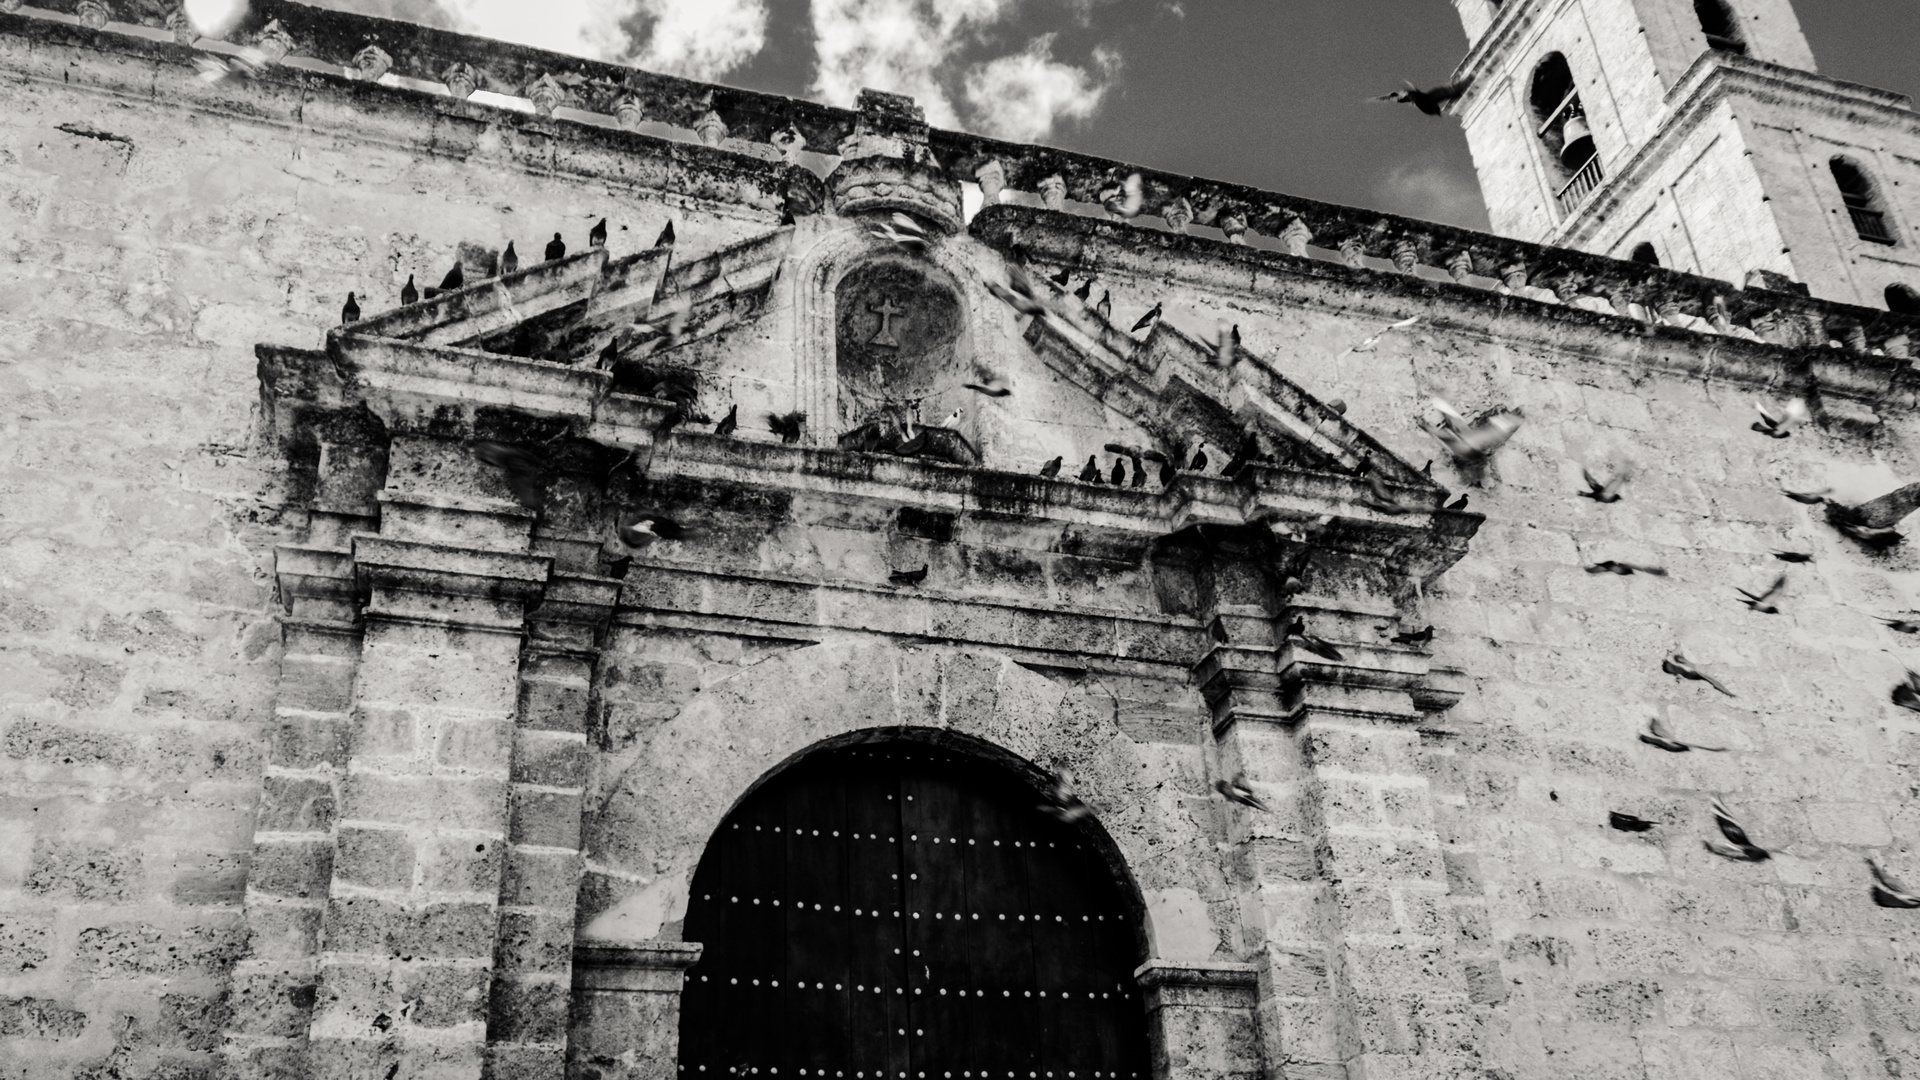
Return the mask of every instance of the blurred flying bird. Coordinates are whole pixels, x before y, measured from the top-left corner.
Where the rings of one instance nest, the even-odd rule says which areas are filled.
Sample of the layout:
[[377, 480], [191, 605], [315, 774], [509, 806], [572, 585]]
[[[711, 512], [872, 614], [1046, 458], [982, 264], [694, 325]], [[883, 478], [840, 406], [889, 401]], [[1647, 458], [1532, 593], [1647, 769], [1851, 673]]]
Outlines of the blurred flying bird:
[[768, 414], [767, 420], [770, 430], [781, 438], [783, 443], [793, 444], [799, 441], [806, 419], [806, 412], [797, 410], [784, 414]]
[[685, 529], [674, 520], [657, 515], [639, 515], [617, 528], [619, 540], [629, 548], [640, 549], [650, 546], [657, 540], [678, 540], [685, 536]]
[[1909, 669], [1904, 680], [1893, 687], [1890, 700], [1895, 704], [1911, 711], [1920, 712], [1920, 674]]
[[925, 564], [917, 570], [905, 571], [894, 571], [889, 574], [889, 583], [896, 585], [917, 585], [925, 579], [930, 569], [930, 564]]
[[1230, 780], [1215, 780], [1214, 789], [1228, 801], [1257, 811], [1270, 812], [1271, 808], [1247, 785], [1243, 772], [1237, 774]]
[[1638, 737], [1642, 742], [1670, 752], [1686, 752], [1690, 750], [1698, 750], [1712, 752], [1722, 752], [1725, 748], [1685, 742], [1673, 737], [1657, 715], [1649, 719], [1647, 731], [1640, 733]]
[[1340, 661], [1344, 659], [1342, 653], [1331, 643], [1307, 632], [1303, 617], [1297, 617], [1287, 629], [1286, 636], [1290, 639], [1298, 639], [1303, 649], [1312, 654], [1328, 660]]
[[1443, 107], [1446, 103], [1457, 99], [1471, 87], [1474, 79], [1470, 76], [1457, 82], [1426, 90], [1421, 90], [1409, 81], [1405, 81], [1404, 88], [1376, 97], [1362, 100], [1368, 103], [1403, 103], [1413, 105], [1426, 115], [1439, 116]]
[[1726, 843], [1710, 838], [1704, 842], [1708, 850], [1722, 857], [1738, 861], [1763, 861], [1770, 858], [1770, 852], [1753, 843], [1740, 823], [1733, 817], [1719, 797], [1715, 796], [1710, 800], [1715, 822]]
[[1125, 459], [1117, 458], [1114, 462], [1108, 481], [1112, 486], [1120, 487], [1124, 485], [1127, 477]]
[[1423, 316], [1417, 314], [1411, 317], [1386, 325], [1341, 353], [1341, 357], [1354, 353], [1365, 353], [1373, 351], [1386, 336], [1394, 331], [1407, 329], [1417, 324]]
[[1789, 563], [1806, 563], [1812, 561], [1813, 557], [1812, 553], [1806, 553], [1791, 551], [1770, 551], [1771, 555], [1778, 560]]
[[1627, 832], [1644, 832], [1648, 831], [1659, 823], [1629, 814], [1615, 811], [1609, 811], [1609, 826], [1617, 830]]
[[1870, 887], [1871, 898], [1879, 906], [1890, 908], [1920, 908], [1920, 894], [1915, 893], [1885, 868], [1875, 856], [1869, 855], [1865, 858], [1874, 879]]
[[1068, 770], [1062, 769], [1050, 775], [1048, 788], [1045, 794], [1047, 801], [1038, 807], [1042, 812], [1065, 824], [1071, 825], [1091, 816], [1092, 811], [1072, 789], [1073, 776]]
[[516, 500], [529, 509], [539, 509], [541, 502], [541, 488], [548, 470], [545, 462], [537, 455], [518, 446], [494, 441], [482, 441], [475, 444], [472, 451], [476, 459], [488, 466], [502, 470], [506, 484]]
[[1644, 573], [1655, 576], [1667, 576], [1667, 570], [1663, 567], [1645, 564], [1640, 564], [1619, 560], [1604, 560], [1585, 567], [1587, 573], [1611, 573], [1622, 576], [1627, 576], [1637, 573]]
[[1595, 478], [1590, 470], [1582, 465], [1582, 476], [1589, 489], [1576, 493], [1582, 497], [1591, 499], [1598, 503], [1607, 504], [1617, 502], [1621, 500], [1620, 489], [1633, 475], [1636, 467], [1634, 461], [1623, 459], [1615, 468], [1611, 476], [1604, 484]]
[[1416, 420], [1421, 428], [1440, 441], [1458, 463], [1475, 467], [1486, 461], [1518, 431], [1523, 419], [1519, 413], [1509, 410], [1499, 410], [1474, 423], [1468, 423], [1463, 416], [1441, 399], [1435, 398], [1431, 402], [1442, 418], [1439, 424], [1430, 423], [1424, 416]]
[[1920, 621], [1904, 617], [1891, 619], [1876, 617], [1891, 629], [1904, 634], [1920, 633]]
[[896, 210], [889, 219], [877, 219], [867, 224], [868, 232], [877, 238], [888, 241], [908, 250], [924, 250], [929, 244], [928, 234], [923, 226], [910, 216]]
[[1432, 640], [1434, 632], [1434, 627], [1430, 625], [1419, 631], [1398, 633], [1391, 637], [1393, 643], [1407, 646], [1426, 643]]
[[1750, 429], [1776, 439], [1783, 439], [1790, 436], [1795, 425], [1806, 421], [1809, 417], [1808, 409], [1803, 399], [1797, 397], [1789, 400], [1782, 410], [1777, 413], [1769, 409], [1763, 404], [1756, 402], [1755, 407], [1761, 419], [1750, 425]]
[[1676, 652], [1663, 659], [1661, 667], [1664, 672], [1686, 680], [1702, 681], [1729, 697], [1737, 696], [1723, 684], [1713, 677], [1699, 670], [1681, 654]]
[[1783, 571], [1764, 593], [1758, 595], [1750, 593], [1743, 589], [1735, 588], [1742, 598], [1741, 602], [1754, 611], [1769, 614], [1777, 614], [1780, 610], [1775, 599], [1784, 591], [1787, 581], [1787, 576]]

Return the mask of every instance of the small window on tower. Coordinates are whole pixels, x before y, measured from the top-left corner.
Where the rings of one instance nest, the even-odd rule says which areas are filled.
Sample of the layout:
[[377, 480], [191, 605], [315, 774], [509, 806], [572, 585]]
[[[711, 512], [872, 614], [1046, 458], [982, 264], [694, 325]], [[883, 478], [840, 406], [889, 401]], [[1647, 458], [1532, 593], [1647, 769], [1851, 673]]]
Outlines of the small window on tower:
[[1859, 239], [1892, 246], [1896, 241], [1888, 227], [1885, 211], [1877, 199], [1873, 184], [1863, 169], [1847, 158], [1836, 156], [1829, 161], [1830, 169]]
[[1747, 49], [1739, 29], [1737, 16], [1725, 0], [1693, 0], [1696, 14], [1709, 46], [1714, 50], [1745, 55]]
[[1660, 265], [1660, 261], [1656, 251], [1650, 242], [1641, 242], [1634, 247], [1631, 254], [1631, 261], [1656, 266]]

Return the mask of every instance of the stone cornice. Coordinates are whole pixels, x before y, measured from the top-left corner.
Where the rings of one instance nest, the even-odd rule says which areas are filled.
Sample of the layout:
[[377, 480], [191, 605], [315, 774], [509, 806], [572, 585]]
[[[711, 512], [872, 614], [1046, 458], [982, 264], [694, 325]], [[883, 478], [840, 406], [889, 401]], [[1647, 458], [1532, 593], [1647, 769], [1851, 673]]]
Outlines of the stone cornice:
[[[1467, 53], [1455, 68], [1451, 80], [1456, 81], [1471, 75], [1478, 78], [1501, 59], [1506, 51], [1529, 28], [1534, 25], [1540, 12], [1550, 4], [1567, 2], [1565, 0], [1510, 0], [1497, 5], [1493, 21], [1475, 42], [1471, 44]], [[1453, 107], [1455, 112], [1467, 111], [1473, 99], [1482, 88], [1478, 88]]]
[[1728, 99], [1760, 100], [1868, 113], [1882, 122], [1907, 128], [1910, 133], [1920, 134], [1920, 112], [1915, 112], [1908, 96], [1741, 56], [1709, 51], [1699, 57], [1665, 99], [1666, 118], [1655, 132], [1625, 163], [1613, 171], [1572, 217], [1563, 222], [1550, 241], [1560, 246], [1587, 243], [1630, 194], [1636, 194], [1661, 163], [1670, 159], [1673, 148], [1709, 119], [1715, 106]]
[[[633, 157], [663, 162], [644, 184], [774, 218], [790, 153], [771, 140], [790, 125], [805, 135], [817, 168], [833, 167], [843, 133], [853, 131], [859, 114], [812, 103], [676, 79], [380, 19], [307, 7], [289, 0], [263, 0], [230, 39], [287, 56], [255, 78], [205, 85], [191, 76], [191, 63], [203, 50], [131, 34], [91, 30], [42, 16], [0, 15], [0, 49], [8, 38], [30, 45], [17, 64], [29, 78], [98, 80], [111, 92], [150, 97], [157, 93], [162, 65], [181, 69], [168, 90], [242, 115], [305, 119], [305, 103], [318, 93], [360, 102], [361, 120], [399, 108], [470, 118], [505, 129], [538, 131], [545, 160], [526, 167], [563, 172], [594, 172], [593, 154], [609, 155], [600, 171], [622, 186], [634, 184]], [[1230, 238], [1263, 237], [1304, 255], [1308, 240], [1356, 265], [1377, 258], [1410, 275], [1419, 266], [1442, 268], [1463, 282], [1474, 276], [1535, 283], [1578, 280], [1572, 290], [1638, 304], [1650, 312], [1710, 318], [1723, 301], [1735, 326], [1758, 313], [1780, 309], [1821, 325], [1814, 335], [1843, 341], [1863, 352], [1897, 336], [1920, 337], [1920, 318], [1760, 292], [1646, 266], [1058, 150], [933, 129], [927, 145], [955, 176], [964, 178], [991, 164], [1020, 199], [1095, 208], [1118, 180], [1137, 172], [1143, 180], [1145, 214], [1217, 229]], [[109, 51], [141, 57], [145, 75], [34, 59], [34, 44], [44, 47]], [[534, 114], [460, 101], [478, 72], [488, 87], [528, 95]], [[715, 146], [688, 146], [610, 127], [613, 122], [664, 124]], [[411, 72], [403, 87], [367, 81], [362, 53], [375, 42], [389, 56], [383, 80]], [[1482, 42], [1499, 38], [1537, 5], [1525, 2], [1504, 13]], [[377, 139], [379, 124], [358, 126], [342, 122], [342, 136]], [[77, 0], [43, 0], [52, 11], [71, 12]], [[465, 64], [455, 78], [437, 64]], [[278, 21], [278, 36], [266, 34], [268, 17]], [[454, 78], [454, 97], [440, 80]]]

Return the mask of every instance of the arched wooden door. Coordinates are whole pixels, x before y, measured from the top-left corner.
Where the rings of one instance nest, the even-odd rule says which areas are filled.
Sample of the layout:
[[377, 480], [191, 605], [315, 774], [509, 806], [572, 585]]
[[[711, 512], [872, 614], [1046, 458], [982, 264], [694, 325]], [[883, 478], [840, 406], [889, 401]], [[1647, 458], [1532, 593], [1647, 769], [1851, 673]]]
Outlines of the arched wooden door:
[[1140, 959], [1131, 918], [1110, 873], [1076, 831], [1040, 813], [1035, 796], [1002, 770], [934, 748], [902, 743], [819, 752], [766, 783], [720, 825], [694, 877], [684, 937], [706, 946], [684, 989], [679, 1059], [682, 1077], [828, 1078], [835, 1080], [1139, 1080], [1149, 1076], [1144, 1010], [1132, 974]]

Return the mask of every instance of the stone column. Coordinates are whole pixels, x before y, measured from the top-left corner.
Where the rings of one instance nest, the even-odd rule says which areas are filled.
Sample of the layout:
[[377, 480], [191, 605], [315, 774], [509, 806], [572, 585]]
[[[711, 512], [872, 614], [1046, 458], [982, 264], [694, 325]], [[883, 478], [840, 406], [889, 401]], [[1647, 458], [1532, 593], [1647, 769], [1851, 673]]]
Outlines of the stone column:
[[353, 538], [355, 567], [369, 592], [327, 909], [317, 1004], [309, 1034], [312, 1077], [476, 1078], [481, 1075], [509, 815], [509, 780], [526, 609], [544, 593], [551, 558], [525, 553], [533, 514], [503, 500], [388, 492], [379, 535]]
[[1271, 815], [1236, 808], [1230, 833], [1242, 882], [1247, 940], [1258, 952], [1261, 1030], [1269, 1065], [1293, 1080], [1343, 1080], [1350, 1077], [1445, 1075], [1462, 1043], [1468, 996], [1464, 968], [1454, 954], [1452, 926], [1443, 916], [1447, 886], [1428, 785], [1419, 765], [1416, 727], [1425, 715], [1421, 706], [1442, 707], [1458, 695], [1436, 682], [1424, 653], [1379, 642], [1375, 627], [1394, 610], [1356, 598], [1314, 603], [1295, 597], [1283, 619], [1305, 616], [1310, 632], [1337, 643], [1344, 661], [1324, 660], [1283, 639], [1271, 648], [1216, 649], [1197, 671], [1212, 711], [1223, 773], [1241, 771], [1274, 805]]
[[582, 939], [575, 946], [572, 981], [574, 1004], [567, 1059], [569, 1080], [676, 1080], [680, 1003], [686, 970], [697, 963], [704, 948], [700, 943], [656, 940], [624, 942]]
[[1258, 965], [1242, 963], [1207, 961], [1173, 962], [1152, 959], [1134, 972], [1145, 993], [1155, 1080], [1250, 1080], [1266, 1075], [1256, 1016]]

